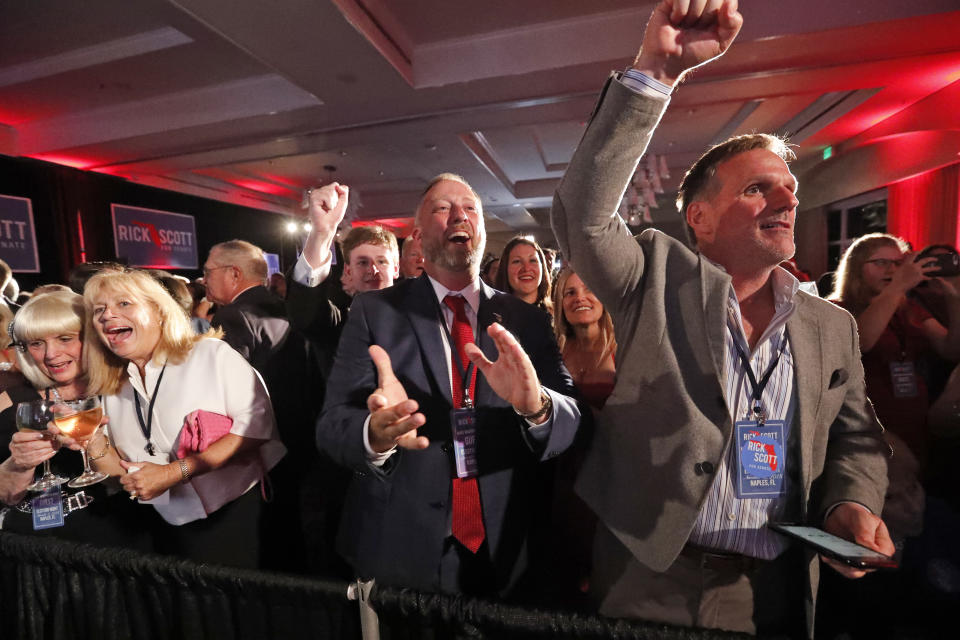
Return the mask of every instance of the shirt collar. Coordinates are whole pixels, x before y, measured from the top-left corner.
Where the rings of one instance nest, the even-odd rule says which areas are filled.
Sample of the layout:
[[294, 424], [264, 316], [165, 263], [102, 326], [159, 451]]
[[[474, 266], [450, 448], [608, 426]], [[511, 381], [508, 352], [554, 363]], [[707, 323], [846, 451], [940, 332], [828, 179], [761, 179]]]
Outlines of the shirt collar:
[[[798, 279], [785, 269], [777, 265], [771, 273], [771, 286], [774, 297], [775, 309], [778, 313], [786, 305], [792, 303], [800, 287], [800, 283]], [[701, 253], [702, 258], [725, 273], [728, 273], [723, 265], [710, 259]], [[732, 286], [729, 288], [729, 294], [731, 298], [736, 299], [736, 295]]]
[[439, 303], [443, 306], [443, 299], [448, 295], [459, 295], [463, 297], [471, 309], [475, 314], [478, 312], [481, 288], [479, 278], [474, 279], [468, 286], [458, 291], [454, 291], [449, 289], [428, 275], [429, 282], [432, 286]]
[[772, 284], [772, 288], [774, 296], [775, 308], [778, 312], [785, 305], [792, 303], [800, 287], [800, 283], [798, 279], [784, 268], [777, 266], [771, 274]]

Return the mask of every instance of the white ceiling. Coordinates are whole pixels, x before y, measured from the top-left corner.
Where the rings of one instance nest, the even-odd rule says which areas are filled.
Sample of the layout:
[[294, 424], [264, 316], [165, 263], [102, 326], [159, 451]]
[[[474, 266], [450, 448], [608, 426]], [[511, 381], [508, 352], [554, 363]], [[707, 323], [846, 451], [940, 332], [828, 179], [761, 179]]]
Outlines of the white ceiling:
[[[623, 0], [0, 0], [0, 154], [23, 155], [121, 176], [137, 182], [281, 213], [298, 213], [301, 190], [332, 178], [351, 185], [363, 204], [358, 215], [363, 219], [383, 220], [403, 233], [423, 187], [433, 175], [448, 170], [464, 175], [482, 196], [493, 239], [544, 228], [551, 197], [609, 70], [623, 68], [635, 54], [651, 4]], [[960, 109], [940, 109], [928, 126], [930, 109], [918, 109], [947, 90], [956, 95], [960, 80], [960, 0], [740, 0], [744, 32], [726, 57], [695, 75], [679, 91], [652, 142], [651, 152], [666, 156], [672, 176], [654, 220], [670, 217], [669, 188], [705, 147], [732, 134], [756, 130], [787, 132], [801, 145], [800, 168], [814, 169], [825, 146], [866, 145], [881, 137], [934, 126], [939, 132], [960, 130]], [[911, 122], [911, 110], [927, 114], [924, 123]]]

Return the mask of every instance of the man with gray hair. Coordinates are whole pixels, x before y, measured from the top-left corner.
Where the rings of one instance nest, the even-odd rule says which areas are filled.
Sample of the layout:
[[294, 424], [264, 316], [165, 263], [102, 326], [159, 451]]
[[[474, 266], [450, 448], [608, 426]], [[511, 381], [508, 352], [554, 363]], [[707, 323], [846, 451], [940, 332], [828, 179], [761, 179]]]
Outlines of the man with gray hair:
[[294, 571], [303, 571], [305, 548], [300, 520], [301, 508], [299, 498], [304, 472], [316, 461], [311, 435], [311, 428], [319, 411], [318, 404], [306, 400], [314, 397], [322, 383], [308, 344], [303, 335], [291, 327], [283, 301], [265, 287], [268, 269], [263, 250], [244, 240], [230, 240], [213, 246], [202, 269], [207, 298], [219, 306], [211, 325], [224, 330], [224, 340], [242, 355], [262, 376], [269, 392], [282, 442], [286, 445], [289, 455], [270, 472], [276, 498], [264, 511], [262, 562], [266, 568]]
[[224, 339], [266, 377], [270, 361], [289, 335], [291, 329], [283, 303], [265, 287], [268, 269], [264, 252], [258, 247], [246, 241], [235, 239], [212, 246], [203, 268], [203, 278], [207, 299], [219, 306], [210, 324], [224, 330]]

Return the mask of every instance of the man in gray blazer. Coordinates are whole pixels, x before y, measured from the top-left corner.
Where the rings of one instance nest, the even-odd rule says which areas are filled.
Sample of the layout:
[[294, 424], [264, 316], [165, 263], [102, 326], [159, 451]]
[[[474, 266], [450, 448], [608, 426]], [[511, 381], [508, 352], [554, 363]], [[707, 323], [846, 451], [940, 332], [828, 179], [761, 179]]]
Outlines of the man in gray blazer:
[[[797, 184], [786, 163], [794, 154], [777, 138], [761, 135], [740, 136], [710, 150], [692, 167], [681, 186], [679, 203], [694, 249], [651, 229], [633, 237], [615, 212], [674, 87], [685, 72], [724, 53], [743, 24], [735, 0], [663, 0], [651, 16], [640, 52], [629, 70], [610, 79], [553, 201], [552, 222], [561, 250], [613, 316], [618, 345], [617, 384], [600, 417], [594, 442], [578, 480], [577, 491], [600, 517], [591, 584], [602, 614], [751, 632], [811, 632], [820, 565], [815, 555], [790, 543], [767, 526], [771, 521], [803, 521], [885, 553], [894, 549], [880, 517], [886, 484], [886, 463], [880, 428], [865, 393], [856, 326], [847, 312], [797, 290], [797, 281], [777, 264], [793, 255]], [[863, 573], [832, 562], [835, 569], [854, 578]]]

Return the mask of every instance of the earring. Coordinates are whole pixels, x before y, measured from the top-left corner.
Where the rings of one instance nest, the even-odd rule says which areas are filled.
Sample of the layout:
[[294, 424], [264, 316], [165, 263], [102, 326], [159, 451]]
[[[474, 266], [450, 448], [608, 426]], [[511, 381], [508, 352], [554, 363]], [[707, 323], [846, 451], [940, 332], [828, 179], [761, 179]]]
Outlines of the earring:
[[14, 329], [14, 321], [11, 321], [7, 327], [7, 332], [12, 346], [22, 353], [25, 352], [25, 345], [17, 340]]

